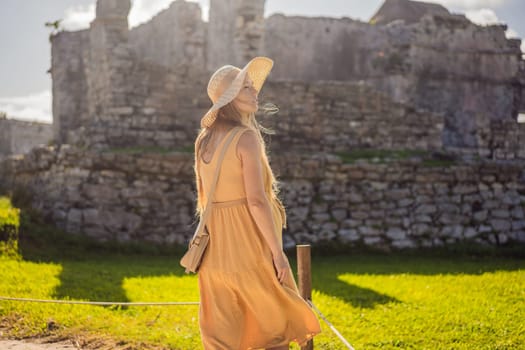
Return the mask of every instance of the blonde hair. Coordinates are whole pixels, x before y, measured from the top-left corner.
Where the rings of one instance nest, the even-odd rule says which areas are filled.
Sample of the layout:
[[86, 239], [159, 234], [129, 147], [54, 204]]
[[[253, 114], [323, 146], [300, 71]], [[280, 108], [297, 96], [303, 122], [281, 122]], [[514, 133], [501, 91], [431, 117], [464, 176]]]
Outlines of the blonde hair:
[[[234, 105], [230, 102], [219, 110], [218, 116], [214, 123], [208, 128], [201, 128], [195, 142], [195, 161], [194, 168], [197, 193], [197, 200], [195, 212], [195, 216], [200, 218], [204, 210], [203, 190], [198, 166], [200, 157], [206, 151], [210, 140], [216, 130], [218, 124], [228, 125], [233, 127], [238, 126], [244, 126], [254, 131], [260, 145], [263, 168], [263, 172], [264, 190], [269, 199], [273, 199], [277, 202], [280, 212], [284, 228], [286, 228], [286, 211], [284, 206], [278, 195], [280, 192], [279, 183], [274, 175], [269, 163], [269, 160], [266, 149], [266, 145], [262, 133], [269, 134], [274, 134], [274, 131], [263, 127], [256, 119], [254, 113], [249, 114], [247, 120], [243, 120], [242, 116]], [[263, 112], [270, 114], [276, 113], [277, 109], [274, 105], [266, 105], [262, 107]]]

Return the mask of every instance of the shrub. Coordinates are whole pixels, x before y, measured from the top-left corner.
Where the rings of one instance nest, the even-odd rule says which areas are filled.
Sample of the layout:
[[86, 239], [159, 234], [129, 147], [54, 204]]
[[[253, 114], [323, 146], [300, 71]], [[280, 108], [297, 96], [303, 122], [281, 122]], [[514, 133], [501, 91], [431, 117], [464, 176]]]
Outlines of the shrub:
[[10, 199], [7, 197], [0, 197], [0, 255], [15, 258], [19, 256], [18, 247], [18, 234], [20, 223], [20, 210], [12, 206]]

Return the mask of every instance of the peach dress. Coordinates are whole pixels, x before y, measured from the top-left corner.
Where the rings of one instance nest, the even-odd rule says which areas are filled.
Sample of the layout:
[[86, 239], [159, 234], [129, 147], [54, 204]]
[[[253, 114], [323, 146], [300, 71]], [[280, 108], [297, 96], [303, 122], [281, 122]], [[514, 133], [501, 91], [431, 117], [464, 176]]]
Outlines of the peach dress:
[[[199, 323], [203, 345], [206, 350], [229, 350], [262, 349], [285, 345], [293, 341], [303, 344], [321, 331], [319, 322], [309, 305], [300, 296], [291, 269], [286, 281], [280, 285], [275, 272], [270, 249], [252, 217], [247, 204], [241, 165], [241, 162], [236, 153], [236, 146], [241, 135], [248, 128], [243, 128], [234, 137], [225, 154], [217, 184], [210, 216], [207, 224], [210, 234], [210, 241], [198, 273], [200, 297]], [[210, 188], [220, 151], [232, 129], [222, 140], [208, 164], [199, 158], [197, 166], [202, 183], [204, 204], [207, 202], [206, 190]], [[273, 200], [271, 204], [276, 233], [282, 246], [282, 220], [277, 203]]]

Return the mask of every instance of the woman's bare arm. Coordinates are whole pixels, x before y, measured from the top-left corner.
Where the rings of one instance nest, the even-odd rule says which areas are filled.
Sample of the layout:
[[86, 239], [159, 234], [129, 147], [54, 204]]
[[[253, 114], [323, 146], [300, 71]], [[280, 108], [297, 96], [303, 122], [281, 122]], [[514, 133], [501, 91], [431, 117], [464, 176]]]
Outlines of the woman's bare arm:
[[258, 227], [262, 233], [270, 248], [274, 256], [280, 252], [281, 248], [277, 238], [274, 232], [274, 225], [273, 218], [269, 201], [264, 189], [263, 174], [260, 155], [261, 149], [255, 131], [249, 130], [242, 134], [237, 145], [237, 150], [242, 162], [243, 176], [249, 209]]
[[273, 218], [269, 201], [264, 190], [263, 173], [261, 163], [261, 147], [254, 131], [248, 129], [240, 138], [238, 144], [238, 152], [242, 161], [243, 175], [249, 210], [270, 248], [272, 253], [272, 258], [277, 277], [280, 283], [284, 282], [288, 275], [290, 270], [288, 260], [281, 247], [274, 230], [274, 225]]

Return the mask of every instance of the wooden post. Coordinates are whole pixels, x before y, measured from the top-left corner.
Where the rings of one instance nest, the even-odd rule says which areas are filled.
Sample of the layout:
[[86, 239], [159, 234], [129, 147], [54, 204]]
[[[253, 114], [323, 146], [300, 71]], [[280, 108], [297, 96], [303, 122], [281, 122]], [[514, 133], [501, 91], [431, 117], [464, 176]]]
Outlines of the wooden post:
[[[311, 293], [311, 288], [312, 284], [311, 277], [311, 245], [296, 245], [297, 253], [298, 284], [299, 291], [303, 299], [311, 301], [312, 300]], [[306, 346], [302, 347], [301, 346], [301, 350], [314, 350], [313, 339], [308, 342]]]

